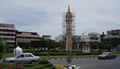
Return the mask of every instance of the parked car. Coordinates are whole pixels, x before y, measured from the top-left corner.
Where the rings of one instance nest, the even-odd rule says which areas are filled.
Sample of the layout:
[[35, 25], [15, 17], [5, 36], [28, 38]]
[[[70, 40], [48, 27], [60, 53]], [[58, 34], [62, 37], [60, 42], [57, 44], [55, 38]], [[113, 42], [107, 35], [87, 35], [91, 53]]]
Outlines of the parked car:
[[10, 62], [23, 63], [35, 63], [39, 61], [40, 57], [39, 56], [35, 56], [31, 53], [23, 53], [14, 57], [5, 58], [4, 61], [5, 62]]
[[98, 59], [115, 59], [116, 57], [116, 55], [111, 52], [104, 52], [100, 55], [98, 55]]

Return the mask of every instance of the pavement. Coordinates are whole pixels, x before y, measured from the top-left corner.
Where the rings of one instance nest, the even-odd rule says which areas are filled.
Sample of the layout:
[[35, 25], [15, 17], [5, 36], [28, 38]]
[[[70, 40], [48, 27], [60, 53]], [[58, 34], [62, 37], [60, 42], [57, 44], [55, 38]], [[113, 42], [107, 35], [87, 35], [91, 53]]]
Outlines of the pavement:
[[[118, 57], [115, 59], [101, 60], [96, 59], [98, 58], [82, 58], [72, 59], [71, 65], [74, 65], [82, 67], [80, 68], [83, 69], [120, 69], [120, 57]], [[69, 65], [68, 64], [65, 59], [50, 59], [52, 60], [48, 60], [53, 64], [61, 64], [67, 66], [65, 65]]]

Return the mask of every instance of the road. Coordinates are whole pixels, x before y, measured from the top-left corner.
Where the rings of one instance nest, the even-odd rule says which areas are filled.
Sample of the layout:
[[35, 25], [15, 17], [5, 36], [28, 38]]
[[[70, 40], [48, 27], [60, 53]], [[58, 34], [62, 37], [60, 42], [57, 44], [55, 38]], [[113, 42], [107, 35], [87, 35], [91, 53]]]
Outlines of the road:
[[[70, 64], [74, 65], [82, 67], [80, 68], [83, 69], [120, 69], [120, 57], [115, 58], [117, 59], [102, 60], [98, 60], [97, 58], [84, 58], [72, 59], [72, 63]], [[67, 65], [67, 63], [65, 59], [55, 59], [57, 60], [52, 59], [54, 60], [49, 60], [50, 62], [54, 64], [58, 64]]]

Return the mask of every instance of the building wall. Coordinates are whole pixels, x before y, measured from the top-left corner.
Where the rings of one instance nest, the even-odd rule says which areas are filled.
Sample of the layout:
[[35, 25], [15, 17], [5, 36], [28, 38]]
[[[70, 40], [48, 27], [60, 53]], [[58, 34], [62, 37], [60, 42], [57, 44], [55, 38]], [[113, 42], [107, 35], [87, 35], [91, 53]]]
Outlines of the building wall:
[[107, 35], [103, 38], [105, 39], [114, 38], [120, 38], [120, 29], [114, 29], [116, 30], [111, 30], [107, 31]]
[[107, 31], [107, 35], [119, 35], [120, 37], [120, 29], [114, 29], [116, 30], [111, 30]]
[[[36, 33], [38, 32], [27, 32], [21, 31], [17, 31], [14, 24], [10, 24], [0, 23], [0, 37], [4, 40], [6, 44], [9, 48], [13, 48], [17, 46], [16, 45], [20, 44], [21, 45], [30, 45], [30, 42], [33, 41], [40, 40], [40, 36]], [[23, 43], [25, 44], [22, 44]]]
[[60, 35], [57, 37], [55, 37], [55, 41], [58, 42], [65, 40], [64, 39], [64, 35]]
[[81, 36], [81, 40], [79, 41], [86, 42], [100, 42], [100, 34], [92, 32], [90, 33], [88, 33], [88, 35]]
[[13, 48], [15, 44], [15, 33], [16, 29], [14, 25], [12, 24], [6, 24], [0, 23], [0, 37], [3, 38], [3, 39], [6, 43], [7, 46], [11, 48]]
[[21, 31], [17, 31], [17, 36], [16, 34], [17, 38], [16, 41], [19, 42], [29, 42], [37, 40], [40, 40], [40, 36], [35, 32], [27, 32]]
[[47, 39], [51, 39], [51, 35], [43, 35], [42, 38]]

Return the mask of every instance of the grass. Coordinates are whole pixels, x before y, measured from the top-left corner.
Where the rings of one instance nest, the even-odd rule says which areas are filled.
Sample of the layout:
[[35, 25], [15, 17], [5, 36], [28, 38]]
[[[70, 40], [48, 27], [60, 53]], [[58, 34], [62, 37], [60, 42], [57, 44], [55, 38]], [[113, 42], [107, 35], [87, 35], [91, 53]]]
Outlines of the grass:
[[15, 55], [12, 53], [5, 53], [3, 56], [3, 58], [12, 57]]

